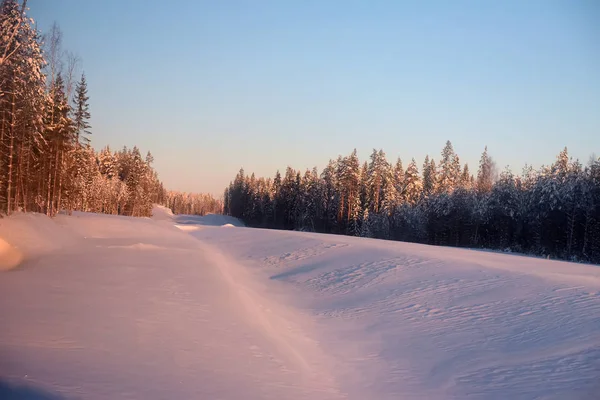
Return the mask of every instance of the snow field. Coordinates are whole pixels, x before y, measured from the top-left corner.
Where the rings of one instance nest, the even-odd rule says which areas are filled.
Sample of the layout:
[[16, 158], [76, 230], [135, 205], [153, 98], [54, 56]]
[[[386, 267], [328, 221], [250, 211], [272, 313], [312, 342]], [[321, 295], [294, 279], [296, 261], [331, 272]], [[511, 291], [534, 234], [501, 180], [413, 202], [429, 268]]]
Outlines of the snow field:
[[18, 215], [0, 221], [0, 237], [24, 258], [18, 267], [0, 275], [0, 395], [34, 391], [40, 399], [61, 398], [147, 398], [366, 399], [508, 399], [595, 399], [600, 389], [600, 271], [599, 267], [509, 255], [339, 236], [242, 228], [220, 229], [224, 225], [240, 226], [239, 221], [214, 215], [205, 217], [175, 216], [158, 207], [152, 220], [78, 213], [50, 220], [40, 215]]

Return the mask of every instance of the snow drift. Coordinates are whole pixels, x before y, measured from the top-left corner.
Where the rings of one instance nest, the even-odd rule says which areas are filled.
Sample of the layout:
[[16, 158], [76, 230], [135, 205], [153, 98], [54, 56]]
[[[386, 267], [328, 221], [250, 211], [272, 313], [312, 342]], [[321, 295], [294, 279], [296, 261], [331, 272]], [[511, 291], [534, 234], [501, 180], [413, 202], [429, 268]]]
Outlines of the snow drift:
[[4, 388], [22, 388], [59, 397], [92, 399], [111, 398], [402, 399], [503, 399], [508, 398], [593, 399], [600, 389], [600, 271], [599, 267], [516, 256], [349, 237], [251, 229], [221, 229], [228, 219], [220, 217], [173, 216], [163, 211], [152, 219], [80, 214], [50, 218], [20, 214], [0, 221], [0, 236], [24, 256], [23, 267], [0, 276], [0, 396]]

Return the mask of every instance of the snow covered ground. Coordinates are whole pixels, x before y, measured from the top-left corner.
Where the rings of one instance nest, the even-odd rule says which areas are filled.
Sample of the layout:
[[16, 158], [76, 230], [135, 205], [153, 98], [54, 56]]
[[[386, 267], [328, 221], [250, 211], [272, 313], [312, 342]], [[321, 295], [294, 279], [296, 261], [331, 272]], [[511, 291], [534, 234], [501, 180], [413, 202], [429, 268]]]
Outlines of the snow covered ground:
[[175, 216], [158, 207], [152, 220], [90, 214], [62, 215], [52, 221], [41, 215], [18, 215], [0, 221], [0, 265], [17, 266], [0, 274], [0, 398], [83, 399], [399, 399], [600, 399], [600, 267], [517, 256], [330, 235], [250, 229], [230, 218], [213, 215], [203, 217]]

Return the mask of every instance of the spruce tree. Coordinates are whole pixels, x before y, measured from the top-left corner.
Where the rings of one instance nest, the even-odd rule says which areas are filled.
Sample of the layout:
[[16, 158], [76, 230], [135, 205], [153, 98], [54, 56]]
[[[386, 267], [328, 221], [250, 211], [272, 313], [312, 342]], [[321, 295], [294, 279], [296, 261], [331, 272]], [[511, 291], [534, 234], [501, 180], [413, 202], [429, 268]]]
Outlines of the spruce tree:
[[73, 111], [73, 118], [76, 135], [76, 144], [79, 145], [81, 139], [83, 140], [85, 145], [91, 141], [88, 136], [92, 133], [88, 130], [92, 127], [89, 122], [91, 115], [89, 111], [89, 97], [87, 93], [87, 82], [84, 74], [82, 74], [80, 81], [76, 84]]
[[438, 174], [437, 189], [438, 193], [451, 193], [456, 186], [460, 171], [460, 166], [457, 155], [455, 153], [451, 142], [448, 140], [441, 154], [442, 157], [438, 166]]
[[416, 204], [419, 200], [423, 191], [422, 181], [421, 181], [418, 169], [416, 162], [413, 157], [410, 163], [406, 170], [404, 180], [404, 189], [403, 191], [404, 195], [403, 199], [405, 203], [412, 205]]
[[477, 176], [477, 191], [480, 193], [486, 193], [490, 192], [492, 187], [493, 181], [492, 161], [488, 154], [488, 150], [486, 146], [482, 155], [480, 159], [479, 168]]

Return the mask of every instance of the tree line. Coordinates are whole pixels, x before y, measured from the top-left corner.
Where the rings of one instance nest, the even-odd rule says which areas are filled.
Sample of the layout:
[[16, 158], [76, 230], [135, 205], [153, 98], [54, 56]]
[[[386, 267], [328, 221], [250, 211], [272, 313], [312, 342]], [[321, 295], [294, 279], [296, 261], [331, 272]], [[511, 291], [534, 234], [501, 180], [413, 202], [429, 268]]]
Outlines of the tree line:
[[63, 210], [69, 212], [74, 210], [134, 216], [150, 216], [154, 203], [175, 205], [174, 213], [182, 210], [198, 213], [219, 210], [213, 198], [201, 195], [183, 195], [166, 191], [152, 165], [153, 157], [149, 152], [143, 157], [138, 147], [113, 152], [107, 147], [97, 152], [90, 145], [91, 125], [87, 81], [84, 73], [76, 80], [76, 73], [79, 62], [77, 57], [62, 49], [62, 32], [55, 23], [45, 36], [36, 30], [31, 19], [27, 17], [26, 0], [21, 4], [15, 0], [2, 0], [0, 7], [0, 213], [10, 214], [15, 211], [36, 211], [52, 216]]
[[218, 199], [209, 194], [199, 193], [190, 193], [174, 191], [168, 191], [162, 204], [171, 209], [174, 214], [198, 215], [215, 214], [221, 214], [223, 211], [223, 203], [222, 199]]
[[449, 246], [496, 249], [564, 259], [600, 263], [600, 159], [592, 158], [586, 166], [570, 158], [565, 147], [551, 165], [536, 170], [526, 165], [521, 175], [515, 176], [508, 168], [499, 173], [486, 147], [481, 157], [476, 175], [471, 173], [466, 163], [463, 167], [449, 140], [443, 149], [438, 163], [427, 155], [420, 169], [414, 158], [405, 169], [401, 159], [391, 164], [382, 150], [373, 150], [369, 160], [361, 164], [355, 150], [348, 156], [330, 160], [326, 168], [319, 174], [316, 168], [302, 172], [288, 167], [283, 177], [278, 170], [274, 178], [258, 178], [253, 174], [247, 175], [242, 168], [224, 192], [224, 212], [241, 219], [249, 226], [339, 234]]

